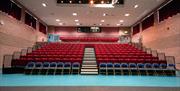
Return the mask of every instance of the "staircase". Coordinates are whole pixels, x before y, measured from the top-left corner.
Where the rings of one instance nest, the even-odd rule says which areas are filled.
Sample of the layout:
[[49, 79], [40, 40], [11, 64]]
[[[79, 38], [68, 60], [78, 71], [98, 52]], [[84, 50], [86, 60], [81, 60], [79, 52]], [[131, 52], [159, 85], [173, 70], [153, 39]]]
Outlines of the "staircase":
[[81, 70], [81, 74], [84, 75], [98, 75], [98, 70], [96, 60], [94, 49], [95, 48], [85, 48], [84, 56], [82, 65]]

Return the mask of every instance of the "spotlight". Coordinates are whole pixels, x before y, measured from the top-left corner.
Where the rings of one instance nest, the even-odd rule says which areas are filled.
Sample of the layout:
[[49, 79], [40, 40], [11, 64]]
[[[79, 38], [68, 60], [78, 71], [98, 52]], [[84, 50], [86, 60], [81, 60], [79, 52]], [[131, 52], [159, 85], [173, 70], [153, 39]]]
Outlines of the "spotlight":
[[101, 4], [104, 4], [104, 1], [101, 1]]
[[90, 2], [90, 4], [94, 4], [94, 1], [92, 0]]

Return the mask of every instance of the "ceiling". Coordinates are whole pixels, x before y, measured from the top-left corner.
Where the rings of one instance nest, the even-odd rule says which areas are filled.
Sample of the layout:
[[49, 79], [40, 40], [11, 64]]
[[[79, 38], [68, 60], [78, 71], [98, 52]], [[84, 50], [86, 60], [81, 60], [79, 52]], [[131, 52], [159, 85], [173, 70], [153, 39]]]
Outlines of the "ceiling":
[[[164, 2], [166, 1], [164, 0], [125, 0], [124, 5], [119, 6], [112, 8], [104, 8], [90, 7], [90, 5], [61, 5], [63, 4], [58, 5], [56, 4], [56, 0], [16, 0], [28, 9], [47, 24], [53, 26], [104, 26], [109, 27], [126, 26], [130, 26], [132, 25], [149, 13], [151, 11]], [[77, 16], [73, 16], [72, 13], [77, 13]], [[48, 6], [45, 7], [41, 4], [44, 3]], [[138, 5], [137, 9], [133, 7], [136, 5]], [[130, 14], [129, 16], [125, 16], [125, 14]], [[106, 16], [102, 16], [105, 12]], [[56, 19], [58, 19], [61, 21], [56, 21]], [[75, 20], [80, 20], [77, 22], [75, 22]], [[120, 20], [122, 20], [125, 22], [120, 22]], [[77, 23], [80, 23], [80, 25], [77, 25]], [[100, 21], [103, 20], [104, 20], [104, 22]]]

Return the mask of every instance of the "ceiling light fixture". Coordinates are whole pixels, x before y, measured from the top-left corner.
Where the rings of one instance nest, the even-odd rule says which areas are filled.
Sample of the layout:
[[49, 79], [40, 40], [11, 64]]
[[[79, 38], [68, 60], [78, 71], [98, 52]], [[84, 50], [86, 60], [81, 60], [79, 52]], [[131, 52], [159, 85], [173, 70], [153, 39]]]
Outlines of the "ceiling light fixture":
[[125, 21], [123, 20], [118, 21], [121, 22], [121, 23]]
[[46, 3], [42, 3], [43, 8], [44, 7], [47, 7]]
[[108, 14], [104, 13], [103, 12], [103, 16], [106, 16]]
[[101, 1], [101, 4], [104, 4], [104, 1]]
[[77, 13], [74, 13], [71, 15], [76, 16], [77, 16]]
[[101, 22], [105, 22], [105, 20], [101, 20]]
[[127, 32], [129, 31], [124, 31], [125, 34], [129, 33]]
[[102, 26], [102, 24], [100, 24], [98, 25]]
[[138, 8], [138, 7], [137, 3], [135, 6], [134, 4], [134, 8]]
[[130, 14], [126, 13], [128, 14], [123, 15], [126, 16], [130, 16]]
[[118, 26], [120, 26], [120, 24], [115, 24]]
[[59, 23], [59, 25], [63, 25], [63, 23]]
[[73, 20], [76, 22], [80, 21], [76, 19], [77, 20]]
[[92, 0], [90, 2], [90, 4], [94, 4], [94, 1]]
[[76, 25], [80, 25], [80, 23], [76, 23]]
[[57, 22], [61, 21], [59, 20], [61, 19], [56, 19]]

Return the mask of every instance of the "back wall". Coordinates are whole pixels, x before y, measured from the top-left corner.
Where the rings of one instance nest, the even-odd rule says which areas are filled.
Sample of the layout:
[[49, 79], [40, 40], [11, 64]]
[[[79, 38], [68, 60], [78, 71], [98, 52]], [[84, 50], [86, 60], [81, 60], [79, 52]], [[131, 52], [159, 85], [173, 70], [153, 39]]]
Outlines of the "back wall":
[[129, 31], [130, 33], [130, 28], [126, 27], [121, 28], [117, 27], [103, 27], [101, 28], [101, 32], [99, 33], [81, 33], [77, 32], [77, 31], [76, 27], [52, 27], [52, 26], [47, 29], [49, 29], [49, 33], [61, 35], [59, 36], [64, 37], [119, 37], [121, 35], [120, 31]]

